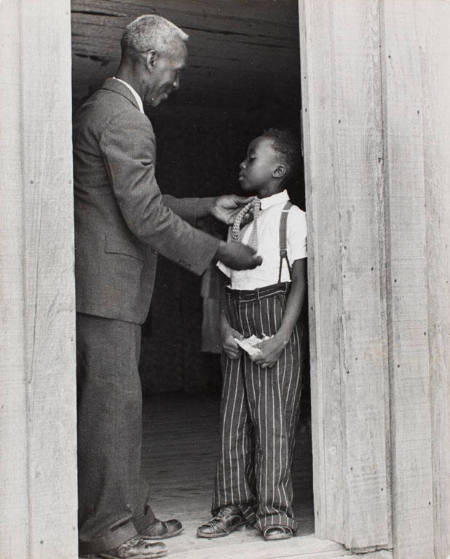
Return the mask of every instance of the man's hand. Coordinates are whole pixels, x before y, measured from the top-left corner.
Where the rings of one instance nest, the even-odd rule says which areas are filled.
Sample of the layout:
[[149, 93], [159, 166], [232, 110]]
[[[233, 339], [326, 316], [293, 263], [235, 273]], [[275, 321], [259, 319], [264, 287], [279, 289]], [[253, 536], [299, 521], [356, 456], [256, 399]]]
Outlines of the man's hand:
[[214, 199], [214, 201], [210, 211], [211, 215], [220, 221], [228, 225], [232, 224], [237, 214], [241, 209], [245, 205], [255, 197], [243, 197], [235, 195], [223, 195]]
[[222, 241], [220, 244], [215, 256], [219, 260], [227, 267], [235, 270], [254, 269], [262, 263], [262, 258], [256, 255], [256, 251], [252, 248], [239, 242], [234, 241], [226, 243]]

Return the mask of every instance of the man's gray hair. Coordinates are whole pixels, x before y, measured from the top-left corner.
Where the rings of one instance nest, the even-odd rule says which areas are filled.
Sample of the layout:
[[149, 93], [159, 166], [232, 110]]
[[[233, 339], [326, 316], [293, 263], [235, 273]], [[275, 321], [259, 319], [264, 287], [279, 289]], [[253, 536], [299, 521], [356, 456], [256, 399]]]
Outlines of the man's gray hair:
[[186, 42], [189, 36], [184, 31], [168, 20], [158, 15], [142, 15], [130, 23], [126, 28], [123, 34], [121, 42], [122, 52], [124, 53], [131, 49], [137, 52], [146, 52], [153, 50], [163, 55], [172, 54], [177, 45], [179, 40]]

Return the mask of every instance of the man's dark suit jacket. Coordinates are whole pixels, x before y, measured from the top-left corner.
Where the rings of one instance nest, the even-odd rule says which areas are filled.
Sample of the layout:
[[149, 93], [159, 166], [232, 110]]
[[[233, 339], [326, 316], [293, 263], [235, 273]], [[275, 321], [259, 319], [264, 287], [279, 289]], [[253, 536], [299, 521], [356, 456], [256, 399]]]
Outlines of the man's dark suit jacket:
[[110, 79], [80, 107], [74, 119], [75, 245], [77, 312], [141, 324], [147, 316], [152, 293], [158, 252], [197, 274], [204, 272], [217, 250], [219, 241], [189, 225], [184, 219], [193, 222], [206, 203], [205, 199], [177, 199], [170, 196], [162, 196], [155, 177], [155, 137], [151, 123], [145, 114], [141, 113], [130, 90], [117, 80]]

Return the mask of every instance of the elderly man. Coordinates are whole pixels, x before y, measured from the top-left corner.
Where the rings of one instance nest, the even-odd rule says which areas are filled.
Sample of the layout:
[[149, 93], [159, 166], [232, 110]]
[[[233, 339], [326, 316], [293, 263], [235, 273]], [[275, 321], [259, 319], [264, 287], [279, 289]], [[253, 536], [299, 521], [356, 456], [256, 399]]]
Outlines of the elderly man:
[[151, 558], [166, 555], [165, 543], [153, 541], [177, 535], [183, 528], [178, 520], [158, 521], [154, 515], [149, 502], [148, 486], [141, 474], [141, 387], [138, 372], [141, 326], [149, 309], [158, 252], [197, 274], [202, 274], [213, 259], [219, 259], [232, 269], [254, 268], [261, 262], [252, 249], [239, 243], [223, 243], [186, 223], [210, 214], [229, 224], [245, 200], [231, 195], [217, 198], [181, 199], [161, 195], [155, 176], [155, 139], [151, 123], [142, 110], [145, 104], [155, 107], [178, 87], [187, 56], [186, 34], [170, 22], [158, 16], [140, 16], [127, 27], [122, 39], [122, 58], [116, 76], [109, 80], [80, 107], [74, 120], [74, 157], [76, 248], [78, 395], [79, 521], [80, 555], [110, 558]]

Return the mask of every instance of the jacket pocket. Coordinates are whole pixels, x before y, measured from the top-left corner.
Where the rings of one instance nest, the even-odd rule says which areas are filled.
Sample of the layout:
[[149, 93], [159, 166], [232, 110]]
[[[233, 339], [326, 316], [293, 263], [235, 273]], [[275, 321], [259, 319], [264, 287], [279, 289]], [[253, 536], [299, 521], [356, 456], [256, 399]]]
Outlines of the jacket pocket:
[[126, 256], [144, 262], [144, 255], [142, 249], [136, 246], [129, 241], [115, 237], [105, 236], [105, 253], [112, 254], [116, 254]]

